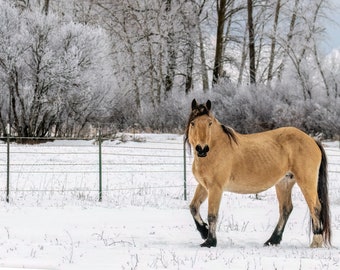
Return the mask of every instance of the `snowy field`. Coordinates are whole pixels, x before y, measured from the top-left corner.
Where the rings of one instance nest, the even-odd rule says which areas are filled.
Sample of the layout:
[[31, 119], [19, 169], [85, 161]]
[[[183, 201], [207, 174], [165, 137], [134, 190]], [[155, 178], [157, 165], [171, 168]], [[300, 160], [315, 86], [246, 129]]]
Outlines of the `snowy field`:
[[[188, 153], [187, 168], [188, 201], [183, 200], [183, 136], [166, 134], [162, 135], [148, 135], [126, 136], [123, 141], [107, 141], [103, 143], [103, 201], [98, 203], [98, 145], [93, 141], [61, 141], [49, 142], [39, 145], [11, 145], [11, 191], [9, 204], [5, 202], [6, 172], [6, 144], [0, 142], [0, 269], [50, 269], [81, 270], [144, 269], [290, 269], [340, 269], [340, 153], [339, 142], [324, 143], [329, 160], [329, 190], [332, 216], [333, 248], [310, 249], [309, 215], [307, 206], [298, 187], [294, 186], [293, 199], [294, 209], [287, 224], [281, 245], [277, 247], [263, 247], [263, 243], [268, 239], [277, 223], [278, 215], [278, 206], [274, 188], [260, 194], [258, 199], [253, 195], [224, 194], [221, 206], [217, 231], [218, 247], [209, 249], [199, 247], [200, 238], [188, 209], [196, 184], [190, 169], [192, 158]], [[206, 217], [207, 203], [202, 205], [202, 216]]]

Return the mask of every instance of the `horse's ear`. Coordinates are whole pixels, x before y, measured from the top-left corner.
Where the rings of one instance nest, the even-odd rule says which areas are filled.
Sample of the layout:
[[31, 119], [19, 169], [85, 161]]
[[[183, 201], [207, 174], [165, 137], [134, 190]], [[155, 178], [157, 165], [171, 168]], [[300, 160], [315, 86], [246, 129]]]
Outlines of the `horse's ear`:
[[197, 109], [198, 105], [196, 99], [193, 99], [191, 104], [191, 108], [192, 110]]
[[209, 99], [206, 103], [206, 106], [208, 110], [209, 112], [211, 108], [211, 102]]

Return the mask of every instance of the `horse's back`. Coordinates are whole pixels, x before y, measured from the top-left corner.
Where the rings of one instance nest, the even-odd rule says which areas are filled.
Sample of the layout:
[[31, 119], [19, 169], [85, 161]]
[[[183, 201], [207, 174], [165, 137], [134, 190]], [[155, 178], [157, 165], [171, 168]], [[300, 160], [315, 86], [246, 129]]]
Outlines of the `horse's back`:
[[274, 131], [276, 136], [276, 139], [284, 149], [289, 152], [290, 155], [292, 155], [291, 158], [303, 158], [304, 160], [315, 159], [319, 161], [321, 158], [321, 152], [315, 140], [304, 132], [294, 127], [286, 127], [284, 128], [280, 128]]
[[254, 143], [258, 143], [262, 145], [270, 144], [274, 144], [278, 145], [281, 149], [285, 151], [302, 152], [306, 151], [308, 152], [312, 151], [320, 152], [315, 140], [304, 132], [297, 128], [293, 127], [283, 127], [272, 130], [248, 135], [245, 136], [249, 136], [249, 141], [253, 141]]

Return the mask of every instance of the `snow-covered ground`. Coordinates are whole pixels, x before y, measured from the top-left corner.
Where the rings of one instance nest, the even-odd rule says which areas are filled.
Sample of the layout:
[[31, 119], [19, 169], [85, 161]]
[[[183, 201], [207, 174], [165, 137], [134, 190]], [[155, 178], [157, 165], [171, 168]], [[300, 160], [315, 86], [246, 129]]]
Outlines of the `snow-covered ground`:
[[[281, 245], [277, 247], [263, 247], [263, 243], [268, 239], [275, 227], [278, 217], [278, 207], [274, 189], [261, 193], [258, 200], [252, 195], [224, 194], [221, 206], [217, 231], [218, 248], [199, 248], [201, 240], [188, 209], [196, 183], [190, 171], [191, 156], [187, 158], [188, 201], [183, 200], [183, 136], [167, 134], [163, 135], [140, 135], [132, 142], [127, 136], [123, 141], [107, 141], [103, 143], [103, 201], [98, 203], [98, 145], [92, 141], [58, 141], [37, 145], [11, 145], [11, 183], [10, 204], [5, 203], [5, 191], [0, 192], [0, 269], [26, 268], [31, 269], [97, 269], [101, 270], [122, 269], [318, 269], [340, 269], [340, 150], [338, 142], [324, 143], [329, 159], [329, 188], [332, 218], [333, 248], [310, 249], [309, 216], [307, 206], [298, 187], [294, 187], [293, 199], [294, 209], [286, 227]], [[0, 189], [4, 191], [6, 184], [6, 145], [0, 142]], [[202, 206], [202, 215], [206, 217], [207, 203]]]

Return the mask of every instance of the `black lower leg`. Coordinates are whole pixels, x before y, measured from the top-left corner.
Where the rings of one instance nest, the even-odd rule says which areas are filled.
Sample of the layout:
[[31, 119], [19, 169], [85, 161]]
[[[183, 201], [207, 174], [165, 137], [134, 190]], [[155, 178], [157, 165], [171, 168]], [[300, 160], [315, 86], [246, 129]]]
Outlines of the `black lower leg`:
[[202, 226], [199, 222], [198, 223], [194, 217], [194, 220], [198, 231], [200, 232], [202, 239], [207, 239], [208, 237], [208, 226], [204, 221]]
[[270, 246], [279, 245], [282, 239], [282, 236], [289, 216], [292, 210], [292, 208], [286, 209], [288, 208], [284, 208], [283, 211], [283, 213], [279, 220], [279, 221], [273, 233], [269, 239], [264, 244], [264, 246]]
[[317, 218], [318, 219], [314, 221], [311, 216], [312, 226], [313, 233], [314, 235], [317, 234], [323, 234], [323, 230], [322, 225], [320, 219], [320, 210], [316, 208], [314, 210], [315, 215]]
[[276, 227], [273, 233], [269, 239], [270, 240], [267, 240], [264, 244], [264, 246], [270, 246], [279, 245], [282, 239], [283, 231], [284, 230], [279, 230], [278, 227]]
[[209, 215], [208, 218], [209, 227], [208, 234], [207, 238], [205, 242], [201, 244], [201, 247], [216, 247], [217, 243], [216, 234], [216, 230], [217, 216], [211, 215]]
[[[207, 239], [208, 235], [208, 226], [202, 219], [198, 213], [198, 211], [196, 207], [192, 206], [190, 206], [190, 211], [192, 215], [198, 231], [200, 232], [202, 239]], [[198, 216], [201, 221], [201, 223], [197, 221]]]

